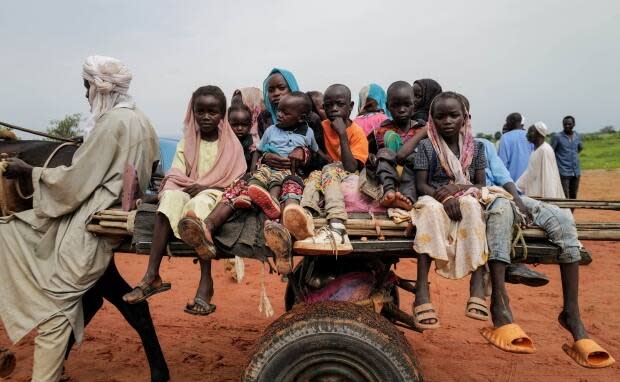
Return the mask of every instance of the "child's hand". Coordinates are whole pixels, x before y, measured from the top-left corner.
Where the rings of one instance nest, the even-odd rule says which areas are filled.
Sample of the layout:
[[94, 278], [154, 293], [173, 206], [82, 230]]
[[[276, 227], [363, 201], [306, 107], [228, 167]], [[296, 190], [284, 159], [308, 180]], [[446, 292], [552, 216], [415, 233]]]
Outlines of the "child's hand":
[[449, 196], [453, 195], [459, 191], [460, 191], [460, 187], [458, 185], [454, 184], [448, 184], [440, 187], [434, 192], [433, 197], [434, 198], [440, 202], [444, 200]]
[[515, 198], [514, 201], [518, 209], [525, 217], [525, 221], [522, 228], [524, 228], [532, 224], [533, 224], [533, 219], [531, 214], [530, 214], [520, 198]]
[[262, 159], [262, 162], [270, 167], [280, 170], [285, 170], [290, 169], [291, 164], [289, 158], [280, 156], [276, 154], [270, 153], [265, 153]]
[[346, 135], [346, 131], [347, 127], [345, 122], [342, 117], [338, 117], [332, 121], [331, 124], [332, 128], [340, 135]]
[[302, 147], [296, 147], [288, 156], [289, 160], [294, 160], [298, 162], [299, 163], [303, 163], [305, 159], [305, 153]]
[[452, 220], [456, 221], [460, 221], [462, 218], [460, 207], [460, 204], [457, 198], [452, 198], [443, 203], [444, 209], [447, 214], [450, 218]]
[[188, 194], [193, 198], [194, 197], [201, 192], [207, 189], [207, 187], [199, 185], [200, 184], [193, 184], [183, 189], [184, 192]]

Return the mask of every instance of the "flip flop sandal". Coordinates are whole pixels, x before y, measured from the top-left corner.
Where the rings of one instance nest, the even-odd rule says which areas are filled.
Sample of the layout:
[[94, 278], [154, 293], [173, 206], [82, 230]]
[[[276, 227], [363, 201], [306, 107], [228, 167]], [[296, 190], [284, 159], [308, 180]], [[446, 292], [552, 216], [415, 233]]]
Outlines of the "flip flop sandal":
[[140, 284], [133, 288], [132, 292], [138, 290], [142, 291], [142, 295], [143, 296], [132, 302], [123, 300], [129, 304], [137, 304], [147, 300], [147, 299], [156, 294], [161, 293], [167, 291], [171, 289], [171, 283], [162, 282], [160, 286], [154, 287], [150, 285]]
[[[216, 305], [207, 302], [199, 298], [194, 298], [194, 304], [189, 304], [191, 303], [186, 304], [185, 312], [192, 315], [203, 316], [208, 316], [216, 310]], [[197, 307], [200, 308], [201, 309], [197, 309]]]
[[480, 298], [475, 297], [471, 297], [468, 301], [466, 308], [465, 315], [470, 318], [483, 321], [488, 321], [490, 314], [488, 307], [485, 300]]
[[210, 243], [206, 238], [204, 222], [195, 216], [186, 216], [179, 221], [178, 226], [178, 231], [181, 238], [185, 243], [193, 247], [200, 259], [207, 261], [216, 258], [216, 249], [213, 243]]
[[281, 211], [280, 204], [272, 198], [268, 191], [260, 186], [254, 185], [250, 185], [248, 188], [248, 195], [253, 202], [263, 211], [268, 218], [274, 220], [280, 217]]
[[16, 358], [13, 352], [12, 352], [7, 349], [0, 348], [0, 378], [5, 378], [12, 374], [16, 366]]
[[[440, 328], [439, 318], [431, 303], [427, 303], [414, 307], [414, 312], [413, 319], [414, 317], [415, 326], [422, 330], [435, 329]], [[422, 321], [431, 319], [435, 319], [435, 322], [431, 324], [427, 323], [422, 323]]]
[[615, 363], [615, 359], [603, 348], [594, 341], [594, 340], [586, 338], [574, 342], [572, 346], [565, 344], [562, 347], [565, 353], [578, 363], [580, 366], [590, 368], [603, 368], [611, 366]]
[[281, 225], [273, 221], [266, 221], [264, 225], [264, 234], [266, 245], [274, 254], [276, 270], [281, 275], [287, 275], [291, 273], [293, 268], [293, 263], [291, 254], [292, 246], [291, 234]]
[[498, 348], [505, 351], [515, 353], [531, 354], [535, 352], [535, 348], [532, 341], [521, 328], [518, 324], [510, 323], [497, 328], [489, 327], [483, 328], [479, 331], [485, 339]]
[[297, 240], [303, 240], [314, 235], [314, 225], [312, 217], [299, 205], [295, 204], [289, 204], [284, 209], [282, 216], [282, 223]]

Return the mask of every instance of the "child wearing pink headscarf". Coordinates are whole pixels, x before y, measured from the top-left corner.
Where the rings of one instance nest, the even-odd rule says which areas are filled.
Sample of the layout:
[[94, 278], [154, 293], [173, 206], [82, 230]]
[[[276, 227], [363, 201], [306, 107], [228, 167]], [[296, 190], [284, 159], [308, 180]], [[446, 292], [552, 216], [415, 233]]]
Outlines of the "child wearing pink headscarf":
[[188, 107], [184, 123], [185, 127], [183, 139], [178, 143], [173, 164], [161, 184], [148, 268], [140, 284], [122, 298], [129, 303], [140, 303], [155, 294], [169, 290], [172, 284], [163, 282], [159, 274], [159, 267], [165, 252], [168, 239], [172, 234], [194, 247], [199, 257], [201, 269], [201, 279], [194, 301], [186, 306], [185, 312], [197, 315], [207, 315], [215, 311], [215, 305], [210, 303], [213, 293], [213, 286], [210, 261], [215, 255], [214, 245], [204, 235], [204, 221], [222, 197], [223, 190], [246, 172], [246, 165], [242, 147], [237, 137], [226, 121], [226, 98], [221, 89], [215, 86], [204, 86], [197, 89], [193, 94]]

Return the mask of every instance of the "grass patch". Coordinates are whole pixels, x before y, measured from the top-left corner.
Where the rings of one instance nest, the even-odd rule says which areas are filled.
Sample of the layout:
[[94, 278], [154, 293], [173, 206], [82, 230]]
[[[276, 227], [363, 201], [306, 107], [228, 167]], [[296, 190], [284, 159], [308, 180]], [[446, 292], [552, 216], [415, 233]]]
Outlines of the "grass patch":
[[582, 134], [584, 148], [580, 155], [582, 169], [613, 169], [620, 168], [620, 133], [608, 133], [604, 134], [597, 133], [593, 134]]

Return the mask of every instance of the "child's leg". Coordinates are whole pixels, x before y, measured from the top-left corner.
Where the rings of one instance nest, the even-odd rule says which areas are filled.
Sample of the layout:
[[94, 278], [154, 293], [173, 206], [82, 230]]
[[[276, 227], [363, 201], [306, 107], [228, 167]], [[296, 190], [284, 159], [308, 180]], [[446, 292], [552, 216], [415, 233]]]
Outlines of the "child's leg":
[[562, 282], [563, 296], [563, 309], [558, 318], [562, 326], [571, 333], [575, 341], [589, 337], [580, 316], [578, 300], [579, 278], [579, 262], [570, 263], [560, 264], [560, 269]]
[[425, 254], [419, 254], [417, 260], [416, 292], [413, 307], [418, 306], [430, 302], [428, 275], [430, 270], [431, 262], [432, 261], [429, 255]]
[[[282, 189], [281, 198], [284, 202], [284, 207], [282, 215], [282, 224], [291, 234], [296, 240], [302, 240], [314, 235], [314, 224], [311, 213], [307, 209], [301, 208], [300, 203], [302, 201], [305, 190], [303, 181], [300, 177], [293, 175], [284, 180]], [[316, 186], [314, 183], [310, 186], [315, 188], [314, 190], [316, 193]]]
[[344, 197], [341, 188], [341, 181], [348, 175], [340, 162], [327, 165], [323, 168], [321, 179], [321, 188], [322, 186], [325, 202], [325, 209], [327, 216], [327, 220], [331, 223], [344, 223], [347, 219], [347, 214], [344, 201]]
[[204, 223], [204, 221], [212, 212], [223, 197], [223, 192], [215, 189], [208, 189], [201, 192], [190, 200], [185, 206], [183, 210], [183, 214], [184, 218], [179, 221], [178, 228], [179, 236], [184, 242], [194, 248], [199, 258], [203, 260], [210, 260], [216, 256], [216, 250], [212, 239], [211, 234]]
[[386, 149], [380, 149], [377, 155], [377, 176], [380, 183], [383, 187], [384, 194], [380, 202], [381, 205], [385, 207], [401, 208], [407, 210], [413, 208], [412, 200], [411, 200], [396, 189], [399, 182], [399, 175], [396, 168], [397, 164], [395, 159], [397, 155], [393, 151]]
[[[323, 191], [325, 202], [325, 208], [327, 215], [328, 225], [320, 230], [313, 236], [296, 242], [294, 247], [297, 252], [304, 254], [316, 255], [336, 253], [346, 254], [352, 252], [353, 248], [349, 240], [344, 223], [347, 221], [347, 213], [345, 207], [344, 199], [341, 188], [341, 183], [343, 178], [348, 175], [340, 162], [327, 165], [323, 168], [321, 176], [321, 188]], [[306, 189], [312, 186], [308, 183]]]
[[188, 194], [179, 190], [167, 190], [162, 193], [156, 215], [155, 219], [155, 223], [147, 270], [140, 284], [129, 293], [125, 294], [122, 298], [129, 303], [137, 303], [154, 294], [170, 289], [170, 284], [162, 282], [159, 274], [159, 270], [162, 258], [165, 255], [167, 243], [173, 232], [173, 227], [177, 226], [182, 217], [184, 207], [191, 198]]
[[[486, 209], [486, 235], [489, 252], [489, 259], [488, 263], [490, 271], [492, 288], [491, 303], [491, 316], [495, 327], [499, 327], [513, 322], [512, 313], [509, 304], [508, 295], [505, 286], [505, 277], [506, 267], [510, 262], [512, 235], [514, 220], [515, 220], [513, 210], [509, 200], [502, 198], [498, 198]], [[479, 288], [483, 288], [482, 282]]]
[[172, 232], [169, 220], [164, 214], [158, 212], [155, 216], [155, 222], [147, 269], [139, 286], [135, 287], [132, 291], [124, 295], [123, 298], [127, 303], [136, 303], [142, 301], [146, 296], [146, 289], [151, 288], [160, 289], [164, 284], [159, 274], [159, 270], [161, 262], [165, 253], [167, 244]]
[[[274, 182], [274, 178], [278, 177], [279, 170], [272, 169], [262, 164], [253, 175], [249, 182], [248, 194], [254, 204], [261, 208], [267, 217], [271, 219], [275, 219], [279, 218], [281, 209], [278, 200], [278, 196], [274, 197], [271, 192], [271, 188], [276, 187], [274, 184], [281, 185], [281, 183]], [[279, 196], [279, 190], [275, 189], [274, 194], [277, 190]]]
[[430, 295], [428, 277], [429, 271], [430, 271], [431, 259], [427, 254], [419, 254], [417, 260], [417, 275], [415, 299], [413, 305], [413, 312], [416, 325], [423, 329], [433, 329], [439, 327], [439, 320], [436, 312], [434, 308], [430, 303]]
[[214, 293], [213, 282], [211, 271], [211, 260], [204, 260], [200, 259], [200, 267], [201, 275], [198, 288], [193, 302], [186, 305], [185, 312], [191, 314], [205, 316], [215, 311], [216, 306], [210, 303]]

